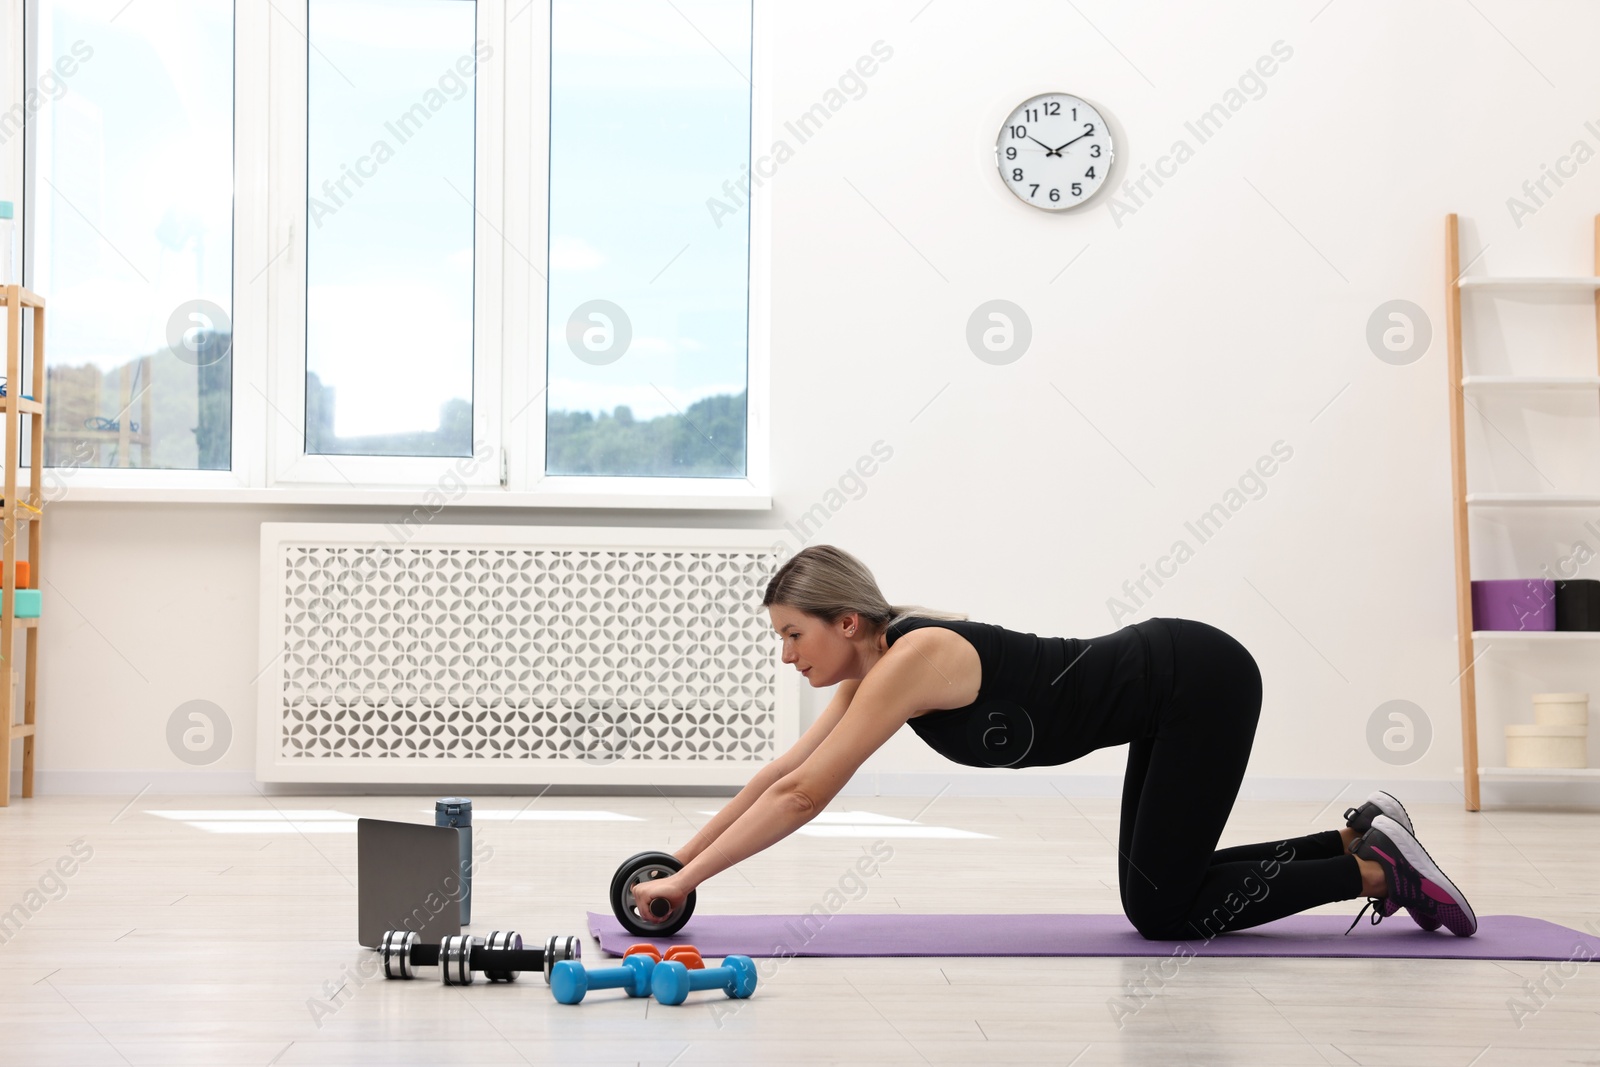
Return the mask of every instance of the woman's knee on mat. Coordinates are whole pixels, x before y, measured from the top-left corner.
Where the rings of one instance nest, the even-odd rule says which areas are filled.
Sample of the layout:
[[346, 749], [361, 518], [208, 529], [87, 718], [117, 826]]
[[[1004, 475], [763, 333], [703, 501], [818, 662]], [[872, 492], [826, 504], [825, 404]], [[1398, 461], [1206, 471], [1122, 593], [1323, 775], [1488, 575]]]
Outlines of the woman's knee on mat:
[[1258, 880], [1252, 875], [1239, 891], [1231, 891], [1217, 897], [1213, 894], [1206, 895], [1209, 905], [1201, 900], [1192, 900], [1179, 907], [1163, 901], [1148, 886], [1143, 890], [1135, 888], [1125, 896], [1124, 911], [1136, 930], [1147, 940], [1208, 940], [1238, 925], [1241, 914], [1247, 910], [1252, 901], [1264, 898], [1265, 892], [1255, 892], [1251, 886]]
[[1147, 941], [1166, 941], [1193, 940], [1197, 936], [1192, 928], [1184, 921], [1174, 922], [1169, 919], [1153, 918], [1136, 918], [1128, 916], [1139, 934]]
[[1138, 932], [1147, 940], [1176, 940], [1192, 938], [1195, 932], [1187, 926], [1187, 908], [1179, 909], [1162, 900], [1150, 886], [1131, 886], [1123, 893], [1124, 913]]

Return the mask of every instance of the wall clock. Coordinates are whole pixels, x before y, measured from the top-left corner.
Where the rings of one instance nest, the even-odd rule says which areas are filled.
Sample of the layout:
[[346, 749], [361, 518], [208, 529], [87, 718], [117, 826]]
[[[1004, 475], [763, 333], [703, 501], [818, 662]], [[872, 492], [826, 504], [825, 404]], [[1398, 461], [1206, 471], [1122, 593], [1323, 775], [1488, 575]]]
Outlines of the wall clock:
[[1080, 98], [1063, 92], [1041, 94], [1021, 103], [1006, 120], [996, 141], [996, 161], [1002, 181], [1021, 201], [1043, 210], [1056, 211], [1069, 209], [1087, 202], [1101, 187], [1112, 165], [1113, 147], [1109, 129], [1097, 109]]

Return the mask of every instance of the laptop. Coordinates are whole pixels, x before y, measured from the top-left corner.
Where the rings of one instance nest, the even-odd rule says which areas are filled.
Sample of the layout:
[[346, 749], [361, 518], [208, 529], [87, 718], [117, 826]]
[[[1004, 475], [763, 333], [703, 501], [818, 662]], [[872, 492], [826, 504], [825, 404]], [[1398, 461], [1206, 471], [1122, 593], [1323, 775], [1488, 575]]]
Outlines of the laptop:
[[417, 931], [423, 944], [438, 945], [445, 936], [461, 934], [460, 901], [466, 890], [461, 880], [459, 832], [456, 828], [364, 818], [357, 819], [358, 880], [358, 941], [363, 947], [378, 948], [386, 930]]

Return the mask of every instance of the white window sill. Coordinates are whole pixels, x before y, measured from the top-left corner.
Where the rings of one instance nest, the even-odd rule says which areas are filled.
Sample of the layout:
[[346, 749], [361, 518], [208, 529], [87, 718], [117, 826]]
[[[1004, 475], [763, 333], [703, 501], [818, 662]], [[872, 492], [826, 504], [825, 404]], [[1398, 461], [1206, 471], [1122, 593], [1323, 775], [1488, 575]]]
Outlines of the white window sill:
[[[78, 502], [109, 503], [259, 504], [404, 507], [423, 508], [435, 513], [443, 508], [494, 507], [523, 508], [707, 510], [728, 511], [771, 511], [772, 496], [754, 489], [743, 479], [736, 480], [739, 490], [685, 488], [654, 492], [640, 489], [628, 491], [581, 490], [555, 485], [531, 491], [476, 487], [444, 492], [438, 486], [410, 487], [289, 486], [269, 488], [233, 486], [124, 486], [81, 484], [82, 474], [66, 485], [47, 479], [44, 495], [47, 506]], [[19, 496], [27, 489], [19, 479]]]

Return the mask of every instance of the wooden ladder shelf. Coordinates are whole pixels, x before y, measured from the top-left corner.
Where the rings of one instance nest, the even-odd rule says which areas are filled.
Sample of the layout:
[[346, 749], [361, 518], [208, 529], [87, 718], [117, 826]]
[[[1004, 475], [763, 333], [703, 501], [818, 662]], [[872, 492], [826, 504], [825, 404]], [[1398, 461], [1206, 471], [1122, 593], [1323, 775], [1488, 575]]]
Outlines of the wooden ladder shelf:
[[1600, 509], [1600, 495], [1561, 493], [1468, 493], [1465, 438], [1465, 392], [1484, 389], [1600, 391], [1600, 376], [1469, 375], [1465, 373], [1462, 322], [1462, 292], [1515, 290], [1593, 295], [1596, 320], [1597, 353], [1600, 357], [1600, 215], [1595, 218], [1595, 276], [1461, 277], [1460, 230], [1457, 214], [1446, 216], [1446, 282], [1454, 543], [1456, 570], [1458, 661], [1460, 668], [1464, 792], [1465, 810], [1480, 811], [1480, 780], [1484, 776], [1500, 779], [1600, 778], [1600, 768], [1571, 770], [1488, 768], [1479, 766], [1476, 680], [1477, 643], [1499, 638], [1562, 638], [1582, 644], [1600, 640], [1600, 633], [1523, 634], [1516, 632], [1474, 632], [1471, 589], [1469, 519], [1473, 507], [1524, 508], [1579, 507]]
[[[43, 298], [18, 285], [0, 287], [7, 312], [6, 396], [0, 398], [6, 437], [4, 491], [0, 506], [3, 516], [4, 542], [0, 572], [3, 606], [0, 610], [0, 654], [6, 663], [0, 669], [0, 708], [7, 731], [0, 760], [0, 806], [9, 805], [12, 741], [22, 740], [22, 798], [34, 796], [39, 618], [16, 618], [15, 585], [19, 524], [26, 526], [31, 589], [40, 587], [42, 480], [45, 380], [45, 306]], [[19, 498], [18, 478], [20, 437], [17, 419], [30, 416], [30, 480], [25, 489], [27, 500]], [[18, 628], [25, 630], [25, 650], [23, 672], [23, 722], [14, 723], [17, 674], [14, 664], [14, 637]], [[33, 312], [32, 335], [31, 400], [22, 386], [22, 324], [25, 309]]]

